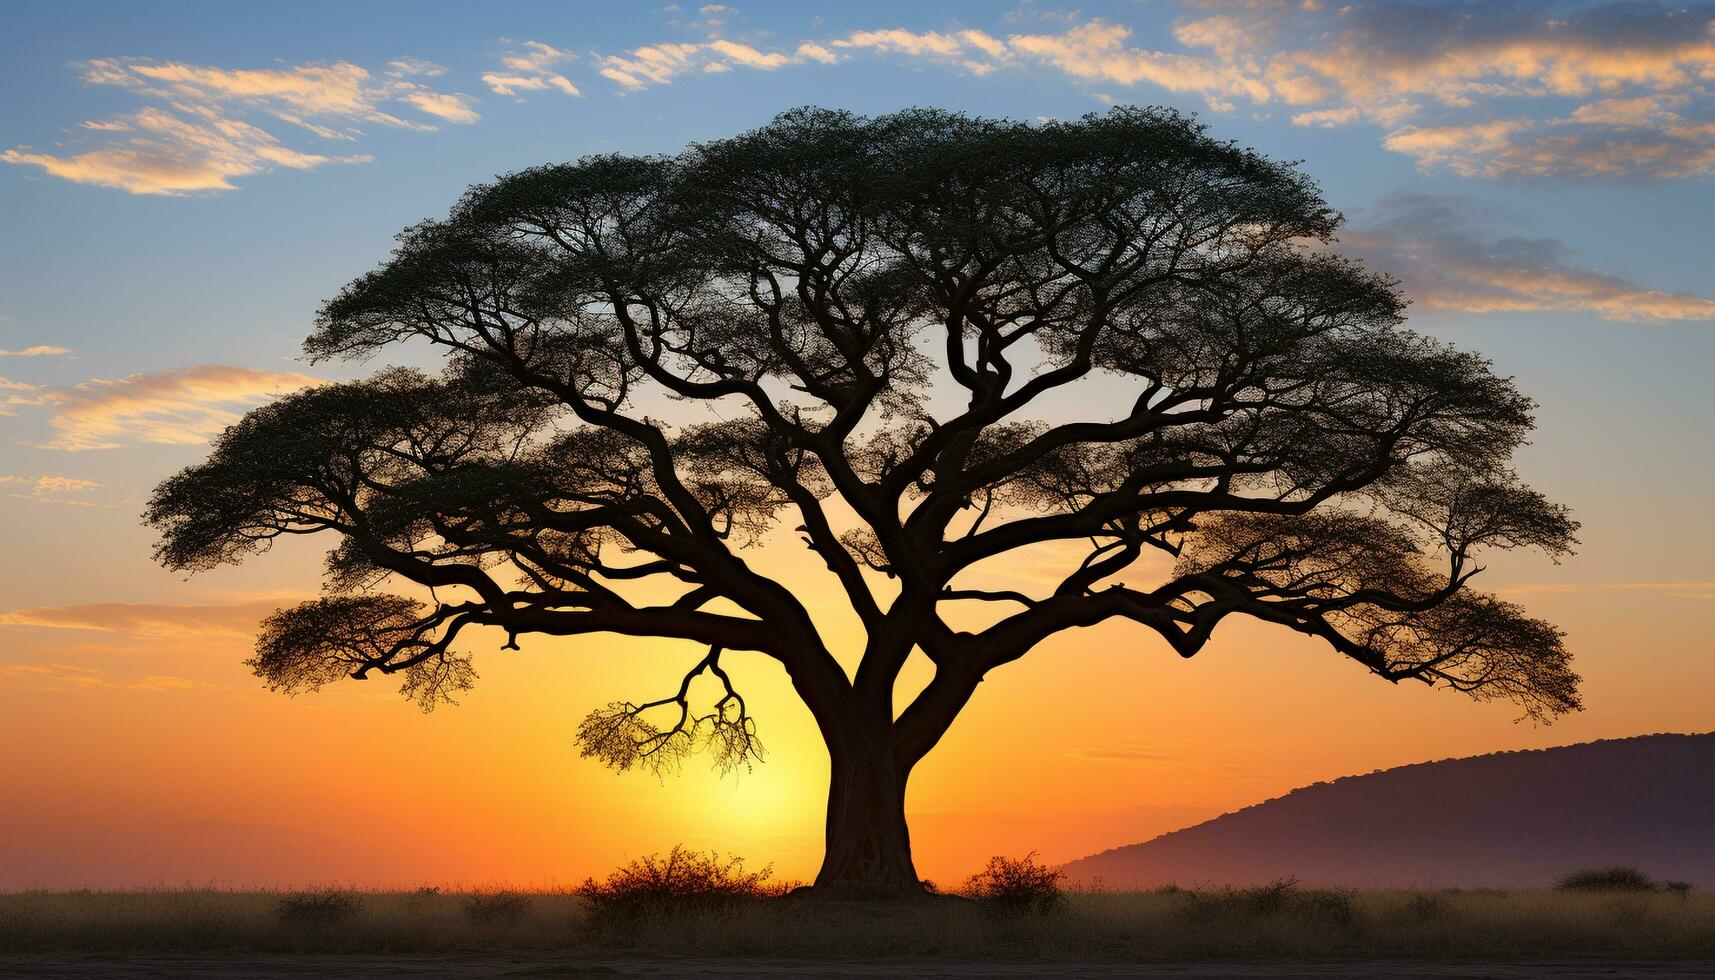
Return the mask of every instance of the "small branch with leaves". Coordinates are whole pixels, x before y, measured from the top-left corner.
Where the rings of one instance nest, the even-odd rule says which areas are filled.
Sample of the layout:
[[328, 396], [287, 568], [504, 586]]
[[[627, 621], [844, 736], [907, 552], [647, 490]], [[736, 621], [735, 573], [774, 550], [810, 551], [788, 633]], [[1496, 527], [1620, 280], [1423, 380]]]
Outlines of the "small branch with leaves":
[[[723, 774], [762, 760], [764, 752], [744, 698], [737, 692], [729, 674], [720, 666], [722, 647], [712, 646], [706, 656], [684, 675], [674, 695], [645, 703], [615, 702], [591, 712], [581, 723], [576, 737], [583, 757], [596, 759], [621, 772], [638, 766], [659, 776], [677, 769], [686, 757], [702, 750], [710, 753], [712, 766]], [[692, 682], [706, 672], [719, 682], [723, 692], [706, 714], [694, 714], [691, 705]], [[663, 728], [648, 716], [653, 712], [668, 714], [672, 721]]]

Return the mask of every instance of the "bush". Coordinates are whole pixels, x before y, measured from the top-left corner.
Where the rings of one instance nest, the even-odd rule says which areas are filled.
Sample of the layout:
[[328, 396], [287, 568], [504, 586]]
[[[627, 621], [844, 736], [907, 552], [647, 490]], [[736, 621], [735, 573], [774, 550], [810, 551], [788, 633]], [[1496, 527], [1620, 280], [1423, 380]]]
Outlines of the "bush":
[[1353, 895], [1348, 891], [1332, 889], [1306, 889], [1300, 887], [1297, 879], [1289, 877], [1262, 886], [1240, 889], [1230, 887], [1214, 891], [1185, 891], [1184, 912], [1188, 918], [1201, 919], [1238, 917], [1247, 918], [1288, 917], [1308, 921], [1347, 924], [1353, 919]]
[[988, 903], [997, 910], [1013, 914], [1039, 913], [1046, 914], [1058, 908], [1062, 901], [1064, 872], [1035, 862], [1036, 851], [1017, 859], [1000, 856], [991, 857], [985, 868], [970, 877], [965, 884], [965, 893], [971, 897]]
[[1694, 887], [1690, 882], [1679, 880], [1670, 880], [1662, 882], [1662, 889], [1668, 893], [1683, 898], [1688, 897]]
[[362, 908], [362, 899], [353, 891], [331, 887], [311, 892], [291, 893], [282, 898], [276, 906], [276, 914], [280, 921], [290, 925], [313, 924], [323, 924], [348, 920], [355, 917]]
[[1635, 892], [1653, 891], [1657, 889], [1657, 883], [1640, 869], [1623, 866], [1612, 866], [1603, 868], [1583, 869], [1566, 875], [1557, 880], [1555, 888], [1562, 891], [1579, 891], [1602, 892], [1606, 891]]
[[676, 846], [665, 856], [651, 854], [614, 871], [601, 883], [590, 877], [575, 892], [588, 902], [592, 916], [599, 924], [639, 918], [652, 914], [674, 914], [723, 911], [741, 903], [783, 894], [791, 885], [768, 882], [773, 870], [769, 865], [756, 872], [745, 871], [742, 857], [723, 857], [717, 852], [700, 853]]
[[510, 925], [519, 921], [530, 909], [533, 900], [528, 896], [511, 890], [499, 890], [490, 892], [480, 892], [470, 895], [464, 902], [465, 915], [475, 924], [484, 925], [497, 923]]

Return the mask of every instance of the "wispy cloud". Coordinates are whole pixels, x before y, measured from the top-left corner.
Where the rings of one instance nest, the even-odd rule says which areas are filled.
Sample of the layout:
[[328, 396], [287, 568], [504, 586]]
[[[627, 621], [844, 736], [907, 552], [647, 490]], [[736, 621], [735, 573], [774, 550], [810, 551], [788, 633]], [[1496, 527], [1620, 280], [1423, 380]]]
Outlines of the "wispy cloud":
[[0, 612], [0, 627], [27, 627], [84, 631], [156, 638], [218, 637], [247, 639], [254, 635], [257, 623], [282, 605], [277, 601], [256, 600], [238, 603], [213, 605], [190, 605], [99, 603], [52, 607], [36, 607]]
[[1326, 127], [1371, 123], [1382, 128], [1384, 147], [1412, 157], [1423, 167], [1476, 177], [1531, 176], [1670, 178], [1715, 173], [1715, 5], [1673, 7], [1650, 1], [1590, 5], [1576, 0], [1470, 0], [1457, 4], [1409, 0], [1332, 4], [1311, 0], [1249, 0], [1233, 4], [1190, 3], [1167, 37], [1143, 38], [1131, 26], [1108, 19], [1072, 17], [1048, 30], [999, 35], [974, 28], [930, 30], [884, 25], [764, 48], [713, 36], [707, 41], [648, 45], [595, 60], [599, 71], [626, 91], [637, 91], [693, 73], [847, 62], [861, 56], [914, 59], [979, 76], [1003, 69], [1043, 68], [1089, 85], [1150, 88], [1200, 98], [1215, 111], [1230, 111], [1245, 102], [1264, 112], [1282, 106], [1296, 125]]
[[785, 48], [767, 49], [717, 36], [703, 42], [667, 43], [637, 47], [623, 54], [598, 56], [595, 62], [601, 75], [617, 83], [623, 91], [638, 91], [654, 85], [670, 84], [677, 76], [693, 73], [711, 74], [742, 68], [770, 71], [792, 65], [815, 64], [832, 65], [857, 54], [897, 54], [934, 59], [979, 75], [993, 71], [999, 62], [1012, 58], [1005, 42], [979, 30], [969, 29], [946, 33], [889, 28], [878, 30], [859, 30], [840, 37], [804, 40]]
[[675, 76], [712, 63], [709, 46], [701, 43], [649, 45], [633, 49], [625, 55], [601, 56], [597, 62], [601, 75], [619, 84], [623, 89], [635, 91], [646, 88], [651, 84], [668, 84]]
[[1624, 592], [1644, 592], [1661, 594], [1671, 598], [1706, 600], [1715, 600], [1715, 581], [1685, 581], [1681, 582], [1649, 582], [1528, 584], [1496, 587], [1503, 592], [1525, 594], [1547, 594], [1620, 591]]
[[25, 663], [21, 664], [0, 664], [0, 687], [6, 687], [48, 692], [101, 689], [155, 691], [183, 690], [211, 686], [205, 683], [174, 675], [149, 675], [133, 678], [116, 678], [107, 671], [96, 668], [56, 663]]
[[401, 100], [413, 106], [421, 112], [455, 123], [464, 124], [474, 123], [480, 119], [480, 115], [471, 108], [466, 98], [453, 94], [425, 91], [412, 92], [402, 96]]
[[500, 56], [502, 70], [485, 72], [481, 79], [495, 94], [521, 98], [518, 93], [526, 91], [542, 91], [552, 88], [572, 96], [581, 96], [580, 90], [555, 67], [575, 59], [574, 53], [538, 41], [526, 40]]
[[36, 345], [30, 347], [17, 350], [0, 349], [0, 357], [31, 357], [64, 355], [72, 352], [69, 348], [52, 345]]
[[1675, 178], [1715, 173], [1715, 122], [1694, 121], [1675, 110], [1689, 101], [1684, 95], [1605, 99], [1581, 105], [1567, 115], [1541, 121], [1520, 117], [1434, 127], [1405, 127], [1388, 134], [1383, 143], [1387, 148], [1413, 157], [1425, 171], [1442, 166], [1464, 176], [1562, 176], [1615, 178], [1634, 177]]
[[372, 159], [366, 154], [313, 152], [294, 148], [260, 123], [280, 122], [332, 143], [352, 143], [362, 135], [364, 123], [433, 131], [434, 124], [398, 113], [405, 110], [446, 122], [469, 123], [480, 118], [463, 95], [434, 91], [412, 77], [437, 74], [436, 66], [409, 60], [396, 61], [380, 77], [350, 62], [302, 64], [285, 68], [239, 69], [129, 58], [91, 60], [80, 67], [87, 84], [124, 88], [149, 102], [137, 111], [85, 122], [71, 149], [51, 153], [20, 145], [0, 154], [0, 161], [37, 167], [60, 179], [121, 189], [136, 194], [176, 196], [233, 189], [233, 179], [280, 168], [311, 169], [333, 163], [361, 163]]
[[1412, 194], [1386, 198], [1342, 236], [1342, 249], [1400, 277], [1413, 301], [1426, 308], [1464, 312], [1541, 311], [1589, 312], [1614, 321], [1715, 320], [1715, 298], [1652, 289], [1577, 264], [1569, 249], [1557, 239], [1495, 234], [1493, 209], [1465, 197]]
[[[1231, 108], [1228, 98], [1239, 97], [1265, 103], [1275, 96], [1267, 80], [1249, 65], [1221, 57], [1211, 58], [1185, 52], [1159, 51], [1129, 46], [1132, 29], [1098, 19], [1057, 34], [1011, 35], [1009, 47], [1078, 79], [1129, 86], [1145, 83], [1174, 92], [1204, 95], [1216, 109]], [[1179, 40], [1193, 47], [1217, 43], [1207, 33], [1180, 29]]]
[[130, 376], [119, 380], [94, 379], [71, 388], [46, 392], [38, 396], [53, 412], [50, 423], [56, 434], [46, 447], [74, 451], [114, 448], [130, 442], [189, 445], [202, 443], [238, 418], [238, 411], [286, 392], [320, 383], [318, 379], [301, 374], [222, 365], [201, 365], [182, 369]]
[[0, 376], [0, 416], [9, 416], [16, 415], [19, 408], [42, 405], [43, 397], [41, 389], [34, 385]]
[[71, 477], [48, 475], [31, 477], [12, 475], [0, 475], [0, 487], [9, 490], [8, 496], [40, 503], [90, 507], [111, 507], [76, 496], [104, 487], [101, 483]]
[[[997, 33], [965, 25], [923, 30], [883, 23], [839, 34], [777, 42], [766, 35], [734, 38], [724, 24], [738, 12], [726, 4], [700, 5], [701, 21], [674, 25], [706, 31], [702, 40], [665, 42], [590, 57], [591, 68], [628, 93], [691, 76], [847, 63], [867, 57], [913, 59], [978, 77], [1002, 70], [1045, 70], [1084, 85], [1158, 90], [1199, 99], [1214, 111], [1280, 112], [1301, 127], [1377, 126], [1383, 147], [1412, 158], [1420, 167], [1474, 177], [1679, 178], [1715, 174], [1715, 5], [1670, 6], [1654, 0], [1590, 4], [1581, 0], [1470, 0], [1452, 5], [1432, 0], [1248, 0], [1227, 4], [1190, 0], [1165, 36], [1147, 36], [1117, 20], [1077, 16], [1001, 18], [1011, 25], [1031, 21], [1039, 29]], [[470, 96], [430, 87], [447, 70], [412, 58], [395, 59], [377, 73], [343, 60], [253, 70], [111, 57], [82, 65], [86, 82], [130, 90], [149, 102], [134, 112], [85, 121], [64, 148], [17, 146], [0, 153], [0, 161], [35, 167], [58, 178], [145, 194], [180, 195], [230, 190], [237, 179], [278, 168], [305, 170], [372, 159], [351, 149], [367, 125], [433, 130], [439, 123], [470, 124], [481, 118]], [[498, 66], [480, 75], [489, 92], [515, 99], [552, 91], [582, 95], [564, 68], [578, 56], [541, 40], [503, 41]], [[325, 141], [314, 148], [281, 138], [276, 122]]]

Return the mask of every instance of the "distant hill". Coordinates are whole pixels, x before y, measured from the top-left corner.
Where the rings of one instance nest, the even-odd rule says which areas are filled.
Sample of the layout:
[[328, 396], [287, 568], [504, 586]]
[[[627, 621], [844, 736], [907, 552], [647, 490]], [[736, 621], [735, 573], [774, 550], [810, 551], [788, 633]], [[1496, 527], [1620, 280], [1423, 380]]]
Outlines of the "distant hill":
[[1063, 866], [1072, 882], [1100, 878], [1107, 887], [1150, 887], [1166, 884], [1252, 884], [1294, 875], [1306, 883], [1377, 887], [1402, 886], [1543, 887], [1571, 869], [1608, 864], [1632, 864], [1659, 878], [1687, 880], [1704, 888], [1715, 888], [1715, 733], [1652, 735], [1411, 765], [1306, 786], [1285, 795], [1146, 842], [1112, 849]]

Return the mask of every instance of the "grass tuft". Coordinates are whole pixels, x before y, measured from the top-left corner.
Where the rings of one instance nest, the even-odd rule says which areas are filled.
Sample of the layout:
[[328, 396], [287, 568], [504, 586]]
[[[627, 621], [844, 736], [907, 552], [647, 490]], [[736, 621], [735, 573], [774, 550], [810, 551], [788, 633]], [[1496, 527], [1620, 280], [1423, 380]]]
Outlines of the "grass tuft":
[[1247, 920], [1279, 918], [1344, 925], [1351, 922], [1354, 912], [1353, 893], [1343, 890], [1302, 888], [1296, 878], [1285, 878], [1262, 886], [1242, 889], [1228, 888], [1211, 891], [1181, 891], [1183, 915], [1192, 920]]
[[332, 887], [308, 892], [290, 893], [281, 898], [275, 907], [275, 914], [282, 923], [289, 925], [321, 925], [347, 921], [356, 917], [362, 909], [363, 901], [356, 891]]
[[1658, 886], [1654, 879], [1637, 868], [1624, 866], [1610, 866], [1599, 868], [1582, 869], [1568, 874], [1557, 880], [1555, 888], [1562, 891], [1608, 892], [1647, 892], [1656, 890]]
[[467, 917], [472, 923], [479, 925], [498, 924], [511, 925], [521, 921], [530, 910], [533, 903], [530, 896], [517, 891], [502, 889], [492, 891], [472, 893], [464, 902], [464, 910]]

